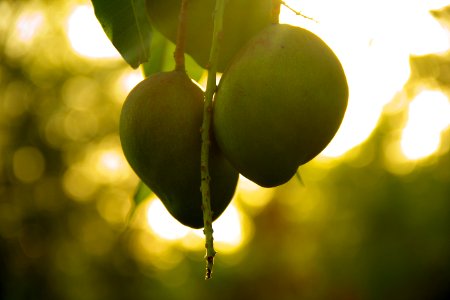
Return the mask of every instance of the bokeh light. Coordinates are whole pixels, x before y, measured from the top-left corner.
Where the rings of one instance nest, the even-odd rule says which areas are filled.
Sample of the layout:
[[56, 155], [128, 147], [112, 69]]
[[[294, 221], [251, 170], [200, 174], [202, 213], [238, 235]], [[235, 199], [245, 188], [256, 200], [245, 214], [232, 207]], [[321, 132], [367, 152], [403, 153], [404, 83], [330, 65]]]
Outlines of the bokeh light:
[[450, 126], [450, 104], [447, 97], [442, 92], [436, 91], [423, 91], [415, 97], [409, 105], [408, 120], [402, 134], [401, 141], [401, 148], [405, 156], [410, 159], [414, 160], [426, 157], [438, 150], [441, 143], [441, 133]]
[[28, 42], [32, 40], [35, 35], [39, 30], [44, 21], [44, 16], [42, 12], [33, 12], [31, 13], [24, 13], [18, 20], [16, 25], [17, 29], [17, 36], [16, 38], [23, 42]]
[[[214, 238], [216, 246], [216, 250], [225, 254], [233, 253], [236, 251], [248, 241], [252, 233], [252, 226], [250, 222], [233, 202], [232, 202], [217, 220], [213, 222]], [[195, 232], [199, 237], [204, 238], [203, 231], [201, 230], [196, 230]]]
[[244, 205], [250, 208], [249, 210], [252, 214], [256, 214], [264, 208], [272, 198], [274, 194], [274, 189], [268, 188], [264, 188], [258, 185], [241, 175], [240, 175], [236, 192], [236, 200], [237, 200]]
[[74, 50], [81, 55], [92, 58], [112, 58], [119, 59], [120, 55], [111, 43], [105, 34], [95, 15], [94, 11], [91, 5], [82, 5], [75, 7], [68, 20], [67, 31], [70, 42]]
[[187, 235], [189, 231], [188, 227], [181, 224], [172, 217], [168, 212], [160, 200], [155, 198], [150, 201], [147, 211], [147, 221], [154, 233], [163, 238], [169, 240], [174, 240], [182, 238]]
[[92, 200], [92, 197], [97, 190], [98, 186], [96, 182], [91, 180], [88, 173], [86, 169], [78, 165], [74, 165], [69, 168], [65, 172], [63, 176], [63, 188], [66, 193], [74, 200], [83, 202], [87, 201]]
[[[149, 201], [146, 217], [149, 226], [152, 232], [161, 238], [168, 241], [177, 242], [187, 249], [194, 250], [201, 250], [204, 246], [204, 236], [203, 229], [193, 229], [183, 225], [173, 218], [158, 198], [152, 197]], [[233, 253], [246, 242], [250, 239], [252, 232], [252, 226], [250, 222], [236, 206], [233, 201], [226, 209], [218, 219], [213, 222], [214, 234], [214, 239], [216, 244], [216, 248], [222, 253]]]
[[10, 57], [23, 57], [31, 48], [38, 35], [43, 35], [45, 32], [44, 28], [45, 20], [45, 14], [38, 8], [40, 7], [30, 5], [30, 7], [16, 16], [13, 12], [9, 10], [8, 3], [2, 5], [2, 22], [0, 24], [0, 34], [3, 30], [3, 38], [7, 41], [5, 51]]
[[144, 79], [144, 75], [142, 71], [138, 69], [136, 70], [130, 71], [128, 70], [119, 76], [117, 85], [118, 87], [118, 91], [119, 95], [121, 95], [120, 101], [123, 102], [130, 91], [140, 82]]
[[96, 176], [100, 176], [104, 180], [108, 182], [116, 182], [120, 180], [125, 178], [130, 175], [129, 167], [124, 157], [120, 148], [107, 149], [98, 152], [94, 155], [95, 163], [94, 167], [96, 171]]

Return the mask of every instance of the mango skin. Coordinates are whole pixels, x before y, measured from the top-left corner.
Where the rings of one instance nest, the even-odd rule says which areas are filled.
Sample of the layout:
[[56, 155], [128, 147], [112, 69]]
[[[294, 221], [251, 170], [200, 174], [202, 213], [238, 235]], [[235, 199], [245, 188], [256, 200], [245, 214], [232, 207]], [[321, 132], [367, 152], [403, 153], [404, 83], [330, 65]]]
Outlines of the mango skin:
[[[223, 72], [233, 57], [246, 43], [250, 38], [271, 23], [272, 0], [227, 0], [225, 8], [223, 30], [221, 36], [221, 49], [219, 52], [218, 71]], [[198, 64], [204, 68], [208, 67], [213, 31], [213, 14], [216, 2], [215, 0], [190, 0], [188, 4], [187, 21], [186, 46], [185, 52], [191, 56]], [[174, 43], [176, 42], [179, 15], [181, 4], [181, 0], [147, 0], [147, 9], [152, 25], [166, 37]]]
[[[132, 168], [140, 178], [159, 198], [173, 217], [183, 224], [193, 228], [203, 228], [202, 199], [200, 188], [200, 162], [201, 140], [200, 133], [203, 111], [203, 91], [182, 71], [171, 71], [153, 75], [145, 79], [132, 90], [124, 102], [120, 118], [120, 137], [124, 154]], [[221, 153], [213, 140], [210, 151], [211, 205], [214, 220], [221, 215], [232, 199], [238, 179], [238, 174]]]
[[304, 29], [284, 24], [278, 24], [269, 26], [252, 39], [237, 55], [221, 79], [215, 99], [213, 118], [213, 128], [219, 146], [232, 164], [242, 175], [264, 187], [273, 187], [287, 182], [296, 172], [299, 166], [311, 160], [323, 150], [335, 135], [343, 119], [348, 99], [348, 86], [342, 66], [333, 52], [319, 37]]

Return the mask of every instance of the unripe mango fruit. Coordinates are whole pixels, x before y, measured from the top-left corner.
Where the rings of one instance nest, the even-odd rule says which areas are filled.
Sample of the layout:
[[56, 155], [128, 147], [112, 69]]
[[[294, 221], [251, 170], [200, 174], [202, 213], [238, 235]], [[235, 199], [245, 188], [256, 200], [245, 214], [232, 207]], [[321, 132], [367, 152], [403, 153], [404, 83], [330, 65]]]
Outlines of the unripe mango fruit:
[[[125, 156], [133, 169], [140, 178], [159, 198], [173, 217], [183, 224], [195, 228], [203, 228], [202, 199], [200, 188], [201, 181], [200, 168], [201, 137], [200, 132], [203, 113], [203, 92], [200, 87], [193, 83], [183, 71], [174, 71], [158, 73], [146, 78], [133, 89], [127, 97], [123, 106], [120, 119], [120, 139]], [[238, 178], [238, 173], [227, 161], [213, 141], [210, 151], [209, 167], [211, 180], [210, 184], [211, 192], [211, 205], [214, 220], [225, 210], [231, 200], [234, 193]]]
[[[218, 65], [218, 71], [222, 73], [236, 52], [254, 35], [271, 23], [272, 4], [272, 0], [227, 0], [225, 4], [223, 27], [221, 35]], [[191, 56], [198, 64], [204, 68], [208, 65], [213, 32], [214, 22], [213, 15], [216, 3], [216, 0], [189, 0], [187, 10], [186, 41], [185, 52]], [[172, 42], [176, 42], [181, 0], [147, 0], [147, 9], [152, 25]]]
[[339, 60], [333, 52], [319, 37], [304, 29], [284, 24], [270, 25], [252, 39], [237, 55], [221, 79], [215, 98], [213, 117], [214, 132], [220, 148], [235, 168], [244, 176], [262, 186], [267, 187], [277, 186], [286, 182], [295, 174], [299, 166], [311, 160], [323, 150], [335, 135], [341, 123], [347, 106], [348, 88], [345, 74]]

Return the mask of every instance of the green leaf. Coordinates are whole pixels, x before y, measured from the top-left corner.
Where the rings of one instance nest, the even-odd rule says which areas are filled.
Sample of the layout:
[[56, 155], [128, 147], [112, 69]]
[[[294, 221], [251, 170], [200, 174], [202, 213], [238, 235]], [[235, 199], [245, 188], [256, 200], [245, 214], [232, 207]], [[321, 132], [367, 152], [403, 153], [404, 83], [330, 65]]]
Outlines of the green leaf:
[[190, 78], [198, 82], [202, 77], [205, 74], [206, 70], [201, 67], [196, 63], [194, 59], [193, 59], [188, 55], [186, 55], [185, 62], [185, 67], [188, 74]]
[[305, 184], [299, 170], [297, 170], [296, 174], [296, 178], [298, 181], [300, 185], [304, 187], [305, 185]]
[[146, 7], [145, 0], [92, 0], [96, 16], [108, 37], [127, 63], [134, 68], [140, 67], [139, 65], [148, 61], [150, 56], [150, 49], [152, 34], [152, 29], [146, 11]]
[[140, 204], [144, 202], [144, 200], [148, 198], [152, 193], [152, 191], [141, 181], [140, 180], [138, 184], [136, 187], [135, 192], [133, 196], [133, 204], [129, 212], [128, 213], [126, 220], [126, 228], [128, 228]]
[[[170, 69], [171, 71], [174, 67], [173, 51], [175, 47], [172, 46], [169, 40], [168, 40], [157, 31], [155, 30], [153, 33], [151, 46], [152, 50], [152, 55], [149, 61], [142, 65], [144, 72], [145, 77], [148, 77], [153, 74]], [[171, 65], [168, 68], [168, 60]]]
[[[142, 65], [145, 78], [151, 75], [159, 72], [163, 72], [172, 71], [175, 67], [174, 57], [173, 57], [175, 49], [175, 44], [162, 35], [159, 31], [153, 30], [152, 40], [151, 44], [152, 54], [150, 60]], [[190, 78], [198, 82], [204, 74], [205, 70], [196, 63], [190, 56], [185, 54], [185, 67], [188, 74]]]
[[136, 208], [137, 207], [147, 198], [152, 194], [152, 191], [141, 181], [140, 181], [136, 188], [135, 193], [133, 197], [133, 201]]

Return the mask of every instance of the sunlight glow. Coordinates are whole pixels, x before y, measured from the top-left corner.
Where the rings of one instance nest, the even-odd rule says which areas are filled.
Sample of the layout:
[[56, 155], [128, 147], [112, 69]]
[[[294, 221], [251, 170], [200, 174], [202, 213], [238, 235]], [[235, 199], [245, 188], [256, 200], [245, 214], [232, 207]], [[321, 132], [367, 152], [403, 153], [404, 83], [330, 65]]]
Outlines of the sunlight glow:
[[150, 227], [155, 234], [164, 239], [169, 240], [175, 240], [180, 239], [184, 237], [188, 234], [190, 229], [177, 221], [172, 217], [159, 199], [153, 198], [150, 203], [147, 210], [147, 221]]
[[122, 159], [119, 155], [119, 151], [109, 150], [108, 150], [99, 154], [99, 158], [97, 166], [97, 170], [103, 172], [103, 171], [108, 173], [112, 172], [116, 172], [120, 170], [123, 167], [124, 163]]
[[[249, 220], [245, 217], [235, 204], [232, 202], [218, 219], [213, 223], [215, 247], [218, 252], [222, 253], [230, 254], [234, 252], [238, 249], [249, 239], [252, 232], [252, 225]], [[204, 239], [203, 229], [193, 230], [193, 231], [199, 238]]]
[[144, 79], [144, 75], [140, 69], [129, 71], [128, 71], [122, 76], [119, 78], [120, 84], [121, 94], [128, 95], [129, 92], [139, 83]]
[[18, 20], [16, 25], [17, 31], [16, 39], [17, 38], [23, 42], [27, 42], [31, 41], [42, 24], [43, 24], [44, 18], [43, 14], [40, 12], [35, 12], [31, 13], [23, 14]]
[[342, 124], [335, 137], [321, 155], [331, 157], [338, 157], [367, 139], [377, 124], [384, 107], [403, 87], [410, 75], [409, 58], [411, 54], [421, 54], [445, 51], [449, 49], [448, 33], [444, 30], [428, 11], [432, 8], [437, 8], [438, 2], [430, 3], [420, 0], [402, 0], [396, 1], [382, 0], [378, 1], [344, 0], [340, 1], [328, 0], [311, 0], [297, 1], [291, 0], [286, 2], [306, 16], [313, 18], [316, 22], [297, 16], [283, 6], [280, 17], [281, 22], [294, 24], [312, 31], [322, 38], [333, 50], [341, 61], [347, 76], [350, 93], [347, 111]]
[[[203, 229], [193, 229], [183, 225], [173, 218], [158, 198], [154, 197], [150, 202], [147, 211], [147, 223], [154, 234], [163, 239], [169, 241], [179, 241], [188, 249], [196, 249], [204, 247], [204, 236]], [[214, 240], [221, 252], [231, 253], [243, 244], [245, 238], [249, 236], [251, 227], [249, 223], [245, 221], [243, 216], [235, 205], [231, 203], [219, 218], [213, 223], [214, 233]]]
[[448, 99], [443, 93], [435, 91], [424, 91], [417, 96], [410, 104], [408, 120], [402, 134], [401, 147], [403, 154], [409, 159], [414, 160], [426, 157], [438, 150], [441, 142], [441, 132], [450, 126], [450, 105]]
[[7, 3], [2, 2], [0, 6], [0, 36], [2, 40], [2, 45], [7, 56], [18, 58], [33, 53], [34, 43], [39, 35], [44, 35], [46, 26], [45, 17], [44, 12], [37, 7], [23, 9], [19, 14], [12, 9], [9, 8]]
[[91, 180], [91, 179], [87, 173], [86, 169], [78, 165], [73, 165], [65, 171], [63, 178], [63, 186], [64, 190], [73, 200], [83, 202], [91, 200], [93, 195], [97, 189], [97, 182]]
[[92, 174], [94, 180], [99, 182], [104, 183], [116, 182], [128, 178], [130, 174], [130, 169], [122, 152], [119, 147], [116, 147], [96, 150], [88, 160], [87, 163], [90, 167], [95, 166], [95, 174]]
[[234, 204], [230, 204], [221, 216], [213, 223], [215, 236], [214, 237], [215, 242], [223, 243], [227, 244], [231, 246], [238, 246], [242, 241], [242, 225], [240, 220], [240, 216], [238, 210]]
[[274, 189], [270, 188], [264, 188], [260, 186], [241, 175], [240, 174], [236, 193], [237, 195], [237, 199], [242, 203], [251, 208], [252, 212], [256, 213], [266, 206], [272, 198], [274, 193]]
[[239, 189], [251, 192], [257, 191], [257, 190], [261, 189], [261, 187], [252, 181], [240, 174], [239, 176], [238, 187]]
[[111, 151], [108, 151], [103, 153], [100, 157], [100, 161], [99, 162], [101, 166], [105, 168], [105, 170], [112, 172], [119, 170], [122, 162], [119, 156], [115, 153]]
[[118, 58], [121, 56], [108, 39], [96, 18], [92, 6], [88, 5], [81, 5], [74, 9], [69, 18], [67, 27], [68, 35], [72, 47], [78, 54], [92, 58]]

